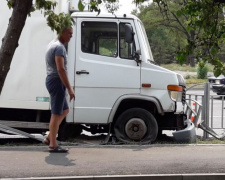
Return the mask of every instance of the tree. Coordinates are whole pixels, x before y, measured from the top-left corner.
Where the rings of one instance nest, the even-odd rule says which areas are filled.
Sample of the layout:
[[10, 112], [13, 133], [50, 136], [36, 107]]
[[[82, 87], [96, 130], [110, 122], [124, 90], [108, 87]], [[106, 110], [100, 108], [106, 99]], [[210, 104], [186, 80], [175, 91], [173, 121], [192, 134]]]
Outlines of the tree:
[[2, 45], [0, 51], [0, 92], [2, 90], [6, 76], [9, 70], [12, 58], [14, 54], [15, 50], [18, 46], [18, 43], [20, 35], [25, 24], [26, 19], [28, 14], [30, 13], [32, 5], [32, 0], [17, 0], [15, 1], [9, 1], [8, 3], [9, 7], [13, 7], [13, 12], [11, 17], [9, 20], [9, 25], [4, 38], [2, 40]]
[[[223, 62], [219, 58], [218, 54], [221, 50], [222, 45], [223, 46], [225, 38], [225, 25], [223, 9], [225, 1], [223, 0], [153, 0], [158, 6], [162, 14], [169, 20], [170, 11], [169, 10], [169, 3], [174, 2], [180, 3], [184, 7], [181, 9], [179, 9], [175, 12], [176, 16], [183, 16], [187, 17], [186, 24], [187, 24], [186, 29], [189, 32], [193, 32], [192, 37], [188, 41], [188, 43], [185, 48], [181, 49], [177, 54], [177, 58], [181, 64], [187, 61], [187, 59], [190, 55], [194, 55], [194, 58], [198, 60], [203, 60], [203, 62], [208, 62], [214, 65], [214, 75], [218, 76], [221, 74], [225, 74], [225, 66]], [[142, 2], [147, 0], [137, 0], [138, 2]]]
[[[186, 32], [182, 26], [184, 26], [184, 22], [183, 18], [180, 18], [179, 21], [172, 16], [169, 21], [163, 17], [159, 10], [158, 6], [156, 3], [152, 3], [146, 6], [140, 6], [139, 11], [139, 13], [138, 13], [134, 11], [133, 13], [139, 17], [142, 21], [145, 26], [146, 31], [151, 47], [155, 62], [158, 64], [167, 63], [171, 63], [175, 61], [176, 54], [179, 49], [183, 48], [187, 44], [187, 40], [185, 40], [189, 37], [187, 36], [188, 32]], [[173, 12], [179, 8], [177, 4], [173, 3], [171, 6], [170, 11], [172, 11]]]
[[110, 0], [112, 1], [103, 0], [103, 1], [105, 4], [105, 6], [107, 10], [109, 13], [113, 13], [119, 9], [119, 5], [118, 4], [119, 0]]

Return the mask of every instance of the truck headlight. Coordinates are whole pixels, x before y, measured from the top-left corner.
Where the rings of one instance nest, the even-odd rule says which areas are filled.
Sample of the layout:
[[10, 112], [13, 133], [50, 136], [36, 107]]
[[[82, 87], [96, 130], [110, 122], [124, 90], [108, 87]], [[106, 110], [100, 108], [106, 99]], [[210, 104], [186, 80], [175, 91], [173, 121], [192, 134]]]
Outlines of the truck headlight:
[[171, 99], [176, 102], [182, 102], [182, 98], [183, 88], [182, 86], [174, 85], [168, 85], [167, 88]]
[[215, 80], [215, 84], [221, 84], [221, 82], [218, 78], [218, 80]]

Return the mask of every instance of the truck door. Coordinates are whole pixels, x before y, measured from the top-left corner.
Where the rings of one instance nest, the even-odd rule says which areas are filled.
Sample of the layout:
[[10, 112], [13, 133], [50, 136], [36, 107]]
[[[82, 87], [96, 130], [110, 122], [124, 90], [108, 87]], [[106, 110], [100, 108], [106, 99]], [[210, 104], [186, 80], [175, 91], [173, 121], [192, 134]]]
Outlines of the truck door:
[[132, 55], [136, 48], [139, 48], [137, 37], [134, 37], [135, 41], [131, 44], [125, 43], [125, 24], [128, 23], [134, 27], [133, 20], [104, 19], [98, 18], [93, 18], [85, 19], [78, 19], [76, 23], [77, 28], [76, 45], [75, 83], [75, 95], [76, 97], [74, 111], [74, 122], [79, 123], [92, 123], [103, 124], [107, 123], [110, 112], [114, 104], [119, 97], [129, 94], [140, 94], [140, 68], [134, 60]]

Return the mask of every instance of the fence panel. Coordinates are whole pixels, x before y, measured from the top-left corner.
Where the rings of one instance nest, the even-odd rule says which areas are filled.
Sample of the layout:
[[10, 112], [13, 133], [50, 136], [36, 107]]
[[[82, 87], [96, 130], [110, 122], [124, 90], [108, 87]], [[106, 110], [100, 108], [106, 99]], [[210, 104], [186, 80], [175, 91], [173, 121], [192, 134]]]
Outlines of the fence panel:
[[[193, 99], [197, 101], [201, 104], [202, 104], [202, 111], [200, 115], [199, 120], [198, 122], [203, 121], [204, 121], [206, 125], [215, 130], [220, 130], [220, 131], [225, 128], [224, 125], [224, 102], [225, 96], [217, 95], [210, 95], [210, 90], [209, 83], [205, 83], [204, 87], [204, 91], [203, 95], [201, 95], [191, 94], [187, 92], [186, 95], [187, 102], [188, 102], [190, 106], [194, 106], [191, 103], [191, 99]], [[203, 137], [207, 139], [208, 135], [206, 132], [203, 132]], [[199, 107], [193, 107], [197, 109]]]

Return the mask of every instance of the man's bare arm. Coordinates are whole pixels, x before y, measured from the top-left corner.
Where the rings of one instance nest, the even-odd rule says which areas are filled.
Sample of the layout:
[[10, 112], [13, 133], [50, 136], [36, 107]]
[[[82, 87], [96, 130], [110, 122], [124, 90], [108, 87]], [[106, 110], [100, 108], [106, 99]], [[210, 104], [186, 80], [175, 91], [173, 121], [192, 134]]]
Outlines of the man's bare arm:
[[70, 96], [70, 102], [74, 97], [75, 99], [75, 95], [73, 89], [72, 89], [68, 79], [67, 73], [64, 66], [64, 57], [62, 56], [55, 56], [55, 60], [57, 68], [58, 73], [61, 80], [63, 84], [64, 84], [67, 89]]

